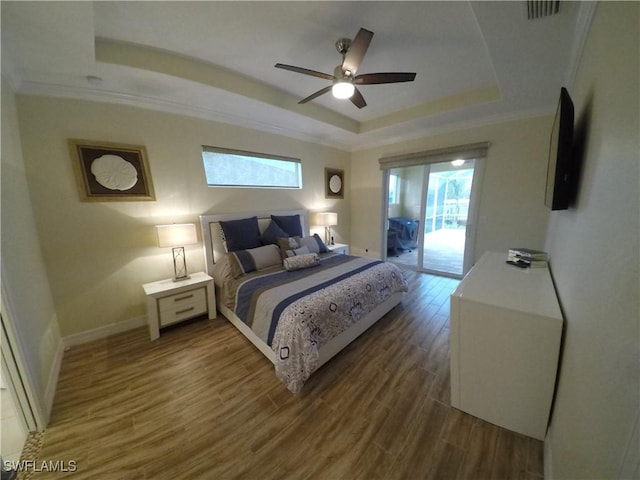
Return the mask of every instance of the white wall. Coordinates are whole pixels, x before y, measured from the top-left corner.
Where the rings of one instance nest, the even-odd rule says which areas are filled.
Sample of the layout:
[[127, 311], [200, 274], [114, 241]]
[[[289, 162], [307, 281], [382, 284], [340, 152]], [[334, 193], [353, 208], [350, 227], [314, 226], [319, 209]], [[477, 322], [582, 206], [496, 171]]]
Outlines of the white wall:
[[12, 322], [23, 357], [36, 394], [42, 403], [41, 407], [46, 414], [51, 406], [60, 358], [61, 340], [54, 303], [38, 237], [32, 203], [26, 176], [17, 117], [15, 98], [10, 87], [3, 76], [2, 80], [1, 139], [2, 158], [1, 165], [1, 208], [2, 223], [0, 253], [2, 261], [2, 291], [8, 295], [3, 298], [4, 307], [9, 309], [2, 314]]
[[551, 254], [551, 267], [565, 317], [564, 345], [554, 410], [546, 446], [545, 465], [548, 475], [554, 478], [628, 478], [628, 470], [621, 474], [621, 465], [628, 446], [630, 454], [626, 462], [637, 465], [640, 448], [637, 437], [633, 446], [628, 443], [640, 403], [639, 294], [639, 184], [639, 110], [639, 49], [640, 3], [603, 2], [598, 5], [589, 34], [575, 84], [571, 91], [576, 113], [576, 122], [585, 126], [585, 149], [583, 171], [576, 205], [572, 209], [552, 213], [546, 244]]
[[506, 251], [510, 247], [517, 245], [538, 249], [543, 248], [549, 212], [544, 205], [544, 197], [549, 137], [553, 119], [548, 116], [517, 120], [439, 135], [429, 136], [395, 145], [357, 152], [352, 155], [351, 172], [352, 217], [351, 230], [351, 252], [379, 257], [381, 245], [382, 174], [377, 160], [383, 156], [397, 155], [487, 141], [491, 143], [485, 163], [479, 209], [480, 219], [475, 248], [475, 259], [479, 258], [485, 251]]
[[[141, 284], [173, 276], [170, 249], [159, 249], [156, 245], [154, 224], [197, 221], [200, 214], [213, 213], [278, 210], [300, 208], [337, 211], [339, 215], [339, 225], [333, 229], [337, 241], [348, 242], [350, 215], [348, 188], [344, 199], [325, 199], [324, 167], [343, 168], [347, 185], [349, 181], [349, 153], [288, 138], [229, 125], [137, 108], [75, 100], [18, 95], [17, 104], [26, 170], [36, 223], [62, 334], [67, 336], [103, 328], [117, 328], [144, 317], [145, 299]], [[145, 145], [157, 200], [144, 202], [81, 202], [67, 143], [68, 138]], [[202, 144], [301, 158], [303, 166], [303, 190], [291, 190], [216, 188], [207, 187], [201, 157]], [[186, 247], [187, 264], [190, 272], [203, 271], [204, 261], [201, 244]]]

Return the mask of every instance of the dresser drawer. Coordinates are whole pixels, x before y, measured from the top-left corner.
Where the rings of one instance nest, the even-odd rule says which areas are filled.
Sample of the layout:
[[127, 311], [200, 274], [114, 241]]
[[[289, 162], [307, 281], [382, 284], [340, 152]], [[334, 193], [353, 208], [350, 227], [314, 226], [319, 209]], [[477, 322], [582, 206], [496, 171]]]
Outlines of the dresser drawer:
[[159, 316], [160, 326], [164, 326], [195, 316], [208, 312], [205, 287], [195, 289], [160, 298], [158, 302]]

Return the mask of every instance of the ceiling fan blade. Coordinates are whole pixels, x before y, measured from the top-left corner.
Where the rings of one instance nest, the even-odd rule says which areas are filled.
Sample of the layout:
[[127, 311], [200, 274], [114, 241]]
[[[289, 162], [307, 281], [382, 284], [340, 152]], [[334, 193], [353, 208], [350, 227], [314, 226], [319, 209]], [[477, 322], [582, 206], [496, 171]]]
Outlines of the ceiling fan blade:
[[358, 75], [354, 79], [354, 83], [359, 85], [374, 84], [381, 84], [392, 83], [409, 82], [414, 81], [417, 73], [386, 72], [388, 73], [374, 73]]
[[330, 85], [314, 93], [298, 102], [299, 104], [303, 104], [308, 102], [332, 90], [332, 85]]
[[358, 69], [365, 55], [374, 34], [371, 31], [361, 28], [356, 35], [346, 53], [344, 59], [342, 66], [343, 71], [350, 71], [353, 76]]
[[365, 107], [367, 104], [362, 95], [360, 91], [356, 88], [354, 91], [354, 93], [350, 98], [351, 102], [360, 109]]
[[302, 74], [304, 74], [328, 80], [333, 80], [335, 77], [332, 75], [300, 67], [278, 63], [275, 64], [275, 68], [278, 68], [291, 71]]

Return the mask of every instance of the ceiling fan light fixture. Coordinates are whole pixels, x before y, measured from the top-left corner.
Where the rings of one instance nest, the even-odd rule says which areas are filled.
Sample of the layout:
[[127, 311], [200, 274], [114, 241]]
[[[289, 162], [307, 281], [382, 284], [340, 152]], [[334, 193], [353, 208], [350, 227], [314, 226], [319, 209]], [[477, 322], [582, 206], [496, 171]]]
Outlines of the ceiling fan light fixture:
[[401, 72], [387, 72], [371, 73], [356, 75], [373, 36], [373, 32], [360, 28], [354, 39], [339, 39], [335, 46], [342, 57], [342, 62], [335, 67], [333, 75], [296, 66], [276, 63], [274, 67], [331, 81], [332, 83], [304, 98], [297, 103], [304, 104], [331, 91], [334, 97], [340, 99], [348, 99], [359, 109], [364, 108], [367, 104], [360, 91], [355, 85], [389, 84], [414, 81], [417, 73]]
[[332, 93], [335, 98], [342, 99], [346, 99], [350, 98], [354, 94], [355, 88], [352, 82], [342, 80], [344, 81], [339, 81], [333, 84], [332, 89]]

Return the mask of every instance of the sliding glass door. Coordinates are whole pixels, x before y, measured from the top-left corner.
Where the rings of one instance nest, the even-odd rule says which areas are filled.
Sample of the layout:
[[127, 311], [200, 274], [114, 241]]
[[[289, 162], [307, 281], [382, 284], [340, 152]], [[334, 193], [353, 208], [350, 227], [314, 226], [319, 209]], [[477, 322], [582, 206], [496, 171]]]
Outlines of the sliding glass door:
[[464, 258], [466, 242], [471, 232], [467, 232], [469, 221], [469, 212], [475, 160], [469, 160], [457, 166], [449, 162], [438, 163], [425, 166], [427, 172], [427, 192], [425, 204], [425, 216], [422, 246], [422, 262], [419, 270], [448, 274], [454, 276], [462, 276], [464, 271]]
[[462, 277], [470, 267], [473, 255], [472, 249], [474, 243], [477, 188], [473, 189], [478, 179], [478, 160], [469, 159], [390, 168], [385, 170], [386, 186], [386, 252], [388, 260], [420, 271], [456, 277]]

